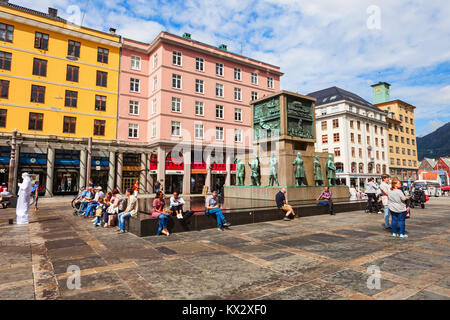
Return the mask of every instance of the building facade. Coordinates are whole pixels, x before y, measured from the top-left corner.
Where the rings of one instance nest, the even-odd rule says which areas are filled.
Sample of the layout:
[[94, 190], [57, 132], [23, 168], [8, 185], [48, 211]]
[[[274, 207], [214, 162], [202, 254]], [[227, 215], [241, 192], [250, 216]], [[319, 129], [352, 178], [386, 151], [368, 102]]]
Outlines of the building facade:
[[100, 184], [107, 185], [109, 166], [109, 152], [89, 151], [89, 158], [93, 163], [86, 164], [86, 159], [82, 158], [89, 150], [76, 150], [79, 142], [88, 137], [93, 137], [93, 143], [107, 143], [116, 140], [117, 132], [118, 86], [121, 39], [112, 28], [110, 34], [74, 25], [59, 17], [56, 9], [50, 8], [47, 14], [15, 5], [3, 0], [0, 4], [0, 81], [1, 88], [0, 105], [0, 145], [2, 149], [0, 183], [9, 183], [9, 163], [11, 159], [11, 148], [14, 148], [13, 161], [15, 165], [11, 185], [17, 186], [17, 176], [26, 171], [32, 175], [33, 180], [40, 180], [41, 192], [46, 195], [76, 193], [86, 174], [82, 174], [84, 164], [85, 168], [94, 167], [93, 177], [97, 175]]
[[[182, 37], [162, 31], [152, 43], [146, 44], [123, 38], [121, 62], [118, 133], [118, 139], [124, 142], [147, 146], [152, 153], [146, 159], [149, 163], [151, 185], [157, 180], [162, 181], [166, 192], [202, 193], [204, 185], [210, 190], [218, 189], [224, 185], [235, 184], [235, 166], [233, 162], [236, 154], [249, 152], [251, 144], [251, 107], [249, 102], [279, 90], [281, 73], [278, 67], [229, 52], [224, 44], [216, 47], [193, 40], [190, 35], [185, 33]], [[124, 181], [128, 184], [136, 178], [138, 173], [124, 172]]]
[[307, 94], [317, 99], [316, 104], [316, 142], [315, 146], [316, 152], [327, 152], [333, 154], [337, 172], [337, 176], [341, 184], [352, 185], [363, 189], [369, 177], [380, 179], [382, 174], [389, 171], [387, 145], [387, 124], [384, 113], [368, 102], [355, 94], [337, 87], [333, 87]]
[[418, 165], [414, 111], [415, 107], [401, 100], [390, 100], [390, 96], [389, 92], [390, 84], [383, 82], [371, 86], [373, 89], [374, 101], [378, 102], [376, 106], [385, 112], [388, 125], [389, 164], [391, 177], [398, 177], [400, 181], [405, 182], [416, 180], [418, 177]]

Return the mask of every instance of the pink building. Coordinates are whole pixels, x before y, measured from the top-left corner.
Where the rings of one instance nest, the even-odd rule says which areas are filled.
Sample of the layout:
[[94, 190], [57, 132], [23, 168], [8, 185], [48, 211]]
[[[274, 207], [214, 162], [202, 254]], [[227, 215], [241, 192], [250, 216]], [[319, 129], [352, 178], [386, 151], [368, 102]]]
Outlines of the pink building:
[[[210, 190], [235, 183], [234, 166], [233, 162], [235, 154], [248, 152], [251, 144], [251, 110], [250, 101], [280, 90], [280, 68], [236, 54], [228, 52], [224, 44], [217, 48], [191, 39], [189, 34], [185, 34], [181, 37], [162, 31], [150, 45], [127, 39], [123, 40], [120, 81], [118, 135], [119, 140], [147, 146], [151, 150], [146, 157], [146, 162], [150, 170], [150, 185], [157, 180], [163, 180], [166, 192], [201, 193], [204, 185], [208, 186]], [[123, 155], [124, 179], [133, 179], [140, 175], [127, 172], [126, 168], [133, 168], [132, 160]]]

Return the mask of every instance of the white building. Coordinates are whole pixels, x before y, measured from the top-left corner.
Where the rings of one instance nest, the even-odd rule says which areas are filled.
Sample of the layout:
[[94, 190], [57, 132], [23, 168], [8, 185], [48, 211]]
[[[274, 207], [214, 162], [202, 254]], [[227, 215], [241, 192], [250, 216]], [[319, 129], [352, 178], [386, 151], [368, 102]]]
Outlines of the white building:
[[316, 118], [316, 141], [315, 148], [317, 152], [327, 152], [333, 154], [337, 170], [337, 176], [341, 184], [352, 185], [363, 188], [371, 176], [380, 181], [382, 173], [389, 173], [388, 161], [387, 124], [384, 112], [357, 95], [337, 87], [333, 87], [307, 94], [317, 99], [315, 112]]

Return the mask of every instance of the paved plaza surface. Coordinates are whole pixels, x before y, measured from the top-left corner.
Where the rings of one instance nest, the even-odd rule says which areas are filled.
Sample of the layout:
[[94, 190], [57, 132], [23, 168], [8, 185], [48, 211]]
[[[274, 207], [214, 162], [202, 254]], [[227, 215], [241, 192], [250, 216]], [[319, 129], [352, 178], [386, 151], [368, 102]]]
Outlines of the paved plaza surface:
[[[59, 202], [43, 204], [38, 214], [32, 213], [29, 226], [8, 225], [8, 218], [15, 217], [15, 209], [0, 210], [0, 299], [290, 299], [450, 299], [450, 198], [432, 198], [425, 209], [414, 209], [407, 223], [408, 239], [395, 239], [382, 227], [383, 215], [366, 214], [361, 211], [301, 218], [294, 221], [278, 221], [236, 226], [222, 233], [215, 229], [141, 238], [129, 233], [119, 235], [112, 229], [95, 228], [90, 220], [73, 216], [70, 205]], [[66, 284], [73, 274], [66, 272], [71, 264], [81, 268], [80, 289], [70, 290]], [[370, 275], [366, 270], [373, 265], [379, 267], [381, 273], [380, 288], [368, 289], [367, 281]]]

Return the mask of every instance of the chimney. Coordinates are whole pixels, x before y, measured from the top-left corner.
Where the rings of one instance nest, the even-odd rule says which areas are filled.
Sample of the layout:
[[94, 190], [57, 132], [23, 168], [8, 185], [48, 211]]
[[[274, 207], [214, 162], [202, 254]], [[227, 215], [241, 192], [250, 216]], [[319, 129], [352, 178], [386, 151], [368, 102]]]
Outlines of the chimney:
[[114, 28], [110, 28], [109, 30], [110, 34], [115, 35], [116, 33], [116, 29]]
[[48, 12], [49, 16], [53, 17], [57, 17], [58, 10], [54, 8], [49, 7], [48, 10]]

